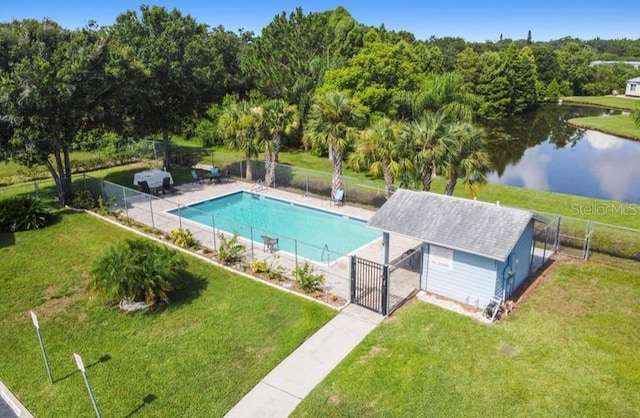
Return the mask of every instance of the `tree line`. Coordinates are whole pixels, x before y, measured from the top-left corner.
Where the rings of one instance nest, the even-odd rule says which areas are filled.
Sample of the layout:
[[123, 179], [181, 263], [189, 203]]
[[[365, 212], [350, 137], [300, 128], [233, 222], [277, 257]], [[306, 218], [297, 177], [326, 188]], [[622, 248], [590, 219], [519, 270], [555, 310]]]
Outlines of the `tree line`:
[[72, 199], [70, 151], [89, 147], [108, 132], [123, 140], [160, 135], [165, 143], [165, 168], [171, 169], [170, 138], [174, 133], [202, 140], [204, 145], [222, 145], [243, 150], [248, 158], [265, 153], [268, 183], [272, 177], [281, 147], [302, 147], [331, 159], [334, 165], [333, 192], [342, 187], [340, 174], [343, 161], [357, 169], [368, 170], [383, 177], [391, 194], [396, 185], [420, 185], [427, 191], [434, 173], [447, 177], [447, 193], [452, 193], [459, 179], [472, 190], [484, 181], [488, 165], [483, 149], [484, 132], [474, 124], [480, 118], [500, 118], [532, 110], [541, 103], [566, 95], [601, 94], [624, 89], [624, 81], [638, 75], [638, 70], [622, 65], [590, 66], [593, 60], [640, 57], [640, 40], [582, 40], [569, 38], [550, 42], [533, 42], [530, 31], [526, 40], [469, 43], [459, 38], [433, 38], [418, 41], [412, 33], [361, 25], [342, 6], [326, 12], [305, 14], [301, 9], [277, 15], [258, 35], [240, 30], [235, 32], [199, 23], [194, 17], [156, 6], [142, 6], [139, 11], [125, 11], [110, 26], [98, 27], [92, 23], [81, 29], [68, 30], [49, 20], [28, 20], [0, 23], [0, 159], [16, 161], [27, 166], [43, 163], [56, 181], [63, 202]]

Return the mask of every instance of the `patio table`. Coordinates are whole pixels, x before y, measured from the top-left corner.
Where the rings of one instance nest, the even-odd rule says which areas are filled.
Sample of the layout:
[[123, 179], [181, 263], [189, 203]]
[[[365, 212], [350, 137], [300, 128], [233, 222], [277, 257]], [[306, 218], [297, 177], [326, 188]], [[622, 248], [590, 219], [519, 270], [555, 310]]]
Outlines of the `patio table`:
[[174, 183], [171, 173], [161, 170], [157, 169], [153, 169], [140, 172], [134, 174], [133, 185], [138, 186], [138, 182], [143, 181], [147, 181], [150, 188], [158, 188], [162, 187], [163, 178], [168, 177], [170, 178], [170, 184]]

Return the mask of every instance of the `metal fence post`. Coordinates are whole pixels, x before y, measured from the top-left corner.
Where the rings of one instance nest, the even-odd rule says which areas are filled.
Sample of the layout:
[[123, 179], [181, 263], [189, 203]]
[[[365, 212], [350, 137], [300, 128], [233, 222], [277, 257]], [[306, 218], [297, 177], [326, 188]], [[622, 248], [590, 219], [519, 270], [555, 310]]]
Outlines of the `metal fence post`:
[[37, 198], [39, 199], [40, 198], [39, 194], [39, 190], [38, 183], [37, 181], [34, 181], [34, 189], [36, 197]]
[[561, 225], [562, 215], [559, 215], [557, 221], [557, 225], [555, 241], [554, 250], [554, 254], [558, 252], [560, 244], [560, 235]]
[[382, 288], [382, 315], [387, 316], [388, 311], [389, 289], [389, 267], [386, 263], [383, 267]]
[[[100, 187], [101, 195], [103, 199], [103, 200], [107, 198], [106, 197], [104, 191], [104, 181], [102, 178], [100, 181]], [[125, 203], [125, 208], [126, 206], [126, 201]]]
[[350, 256], [350, 269], [349, 273], [350, 277], [350, 302], [354, 303], [355, 299], [356, 287], [356, 256], [351, 255], [353, 256]]
[[296, 269], [298, 266], [298, 252], [297, 239], [295, 239], [294, 242], [294, 247], [295, 259], [295, 263]]
[[[128, 210], [127, 198], [126, 193], [126, 188], [123, 186], [122, 185], [123, 200], [125, 207], [125, 212], [127, 217], [129, 217]], [[107, 203], [108, 205], [108, 199], [104, 199]]]
[[179, 228], [180, 229], [182, 229], [182, 218], [181, 211], [182, 209], [180, 203], [178, 206]]
[[211, 215], [212, 228], [213, 238], [213, 249], [217, 251], [217, 246], [215, 228], [215, 224], [214, 215]]
[[87, 190], [86, 175], [86, 173], [83, 173], [83, 186], [85, 191]]
[[239, 163], [240, 167], [240, 171], [239, 176], [242, 180], [243, 176], [242, 178], [243, 167], [243, 163], [241, 160]]
[[152, 228], [156, 229], [155, 228], [154, 215], [153, 211], [152, 196], [148, 196], [150, 209], [151, 217]]
[[253, 228], [252, 226], [248, 227], [250, 228], [251, 252], [251, 257], [253, 260], [254, 256], [254, 245], [253, 232]]

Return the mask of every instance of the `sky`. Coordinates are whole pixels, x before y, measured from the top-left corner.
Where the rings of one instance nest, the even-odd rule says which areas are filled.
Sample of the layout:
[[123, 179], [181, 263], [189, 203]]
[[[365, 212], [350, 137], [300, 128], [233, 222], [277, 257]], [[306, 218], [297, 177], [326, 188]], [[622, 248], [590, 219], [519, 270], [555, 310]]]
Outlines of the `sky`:
[[547, 41], [568, 36], [585, 40], [599, 37], [603, 39], [640, 39], [640, 22], [638, 18], [638, 0], [616, 0], [608, 1], [580, 0], [531, 0], [527, 1], [511, 0], [344, 0], [340, 1], [326, 0], [190, 0], [157, 1], [103, 0], [0, 0], [0, 22], [30, 18], [39, 19], [48, 18], [68, 28], [73, 29], [84, 26], [91, 20], [105, 26], [112, 25], [118, 15], [128, 10], [138, 10], [141, 4], [159, 5], [171, 9], [176, 8], [184, 14], [189, 14], [199, 22], [214, 27], [220, 25], [231, 31], [242, 29], [259, 35], [263, 27], [273, 20], [274, 16], [283, 12], [290, 13], [300, 6], [305, 13], [327, 11], [342, 5], [359, 23], [376, 27], [384, 24], [387, 29], [409, 31], [419, 39], [450, 36], [460, 37], [468, 41], [497, 41], [501, 35], [507, 39], [525, 39], [530, 29], [533, 41]]

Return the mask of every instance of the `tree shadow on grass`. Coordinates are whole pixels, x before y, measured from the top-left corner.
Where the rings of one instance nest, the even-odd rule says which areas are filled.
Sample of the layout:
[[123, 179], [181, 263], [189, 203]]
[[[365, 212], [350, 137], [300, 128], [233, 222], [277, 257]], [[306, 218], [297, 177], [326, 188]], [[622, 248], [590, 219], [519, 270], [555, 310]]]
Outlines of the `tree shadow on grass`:
[[206, 289], [208, 285], [208, 281], [202, 277], [193, 274], [187, 271], [181, 275], [177, 288], [172, 295], [170, 304], [165, 308], [169, 310], [173, 310], [189, 304], [200, 296]]

